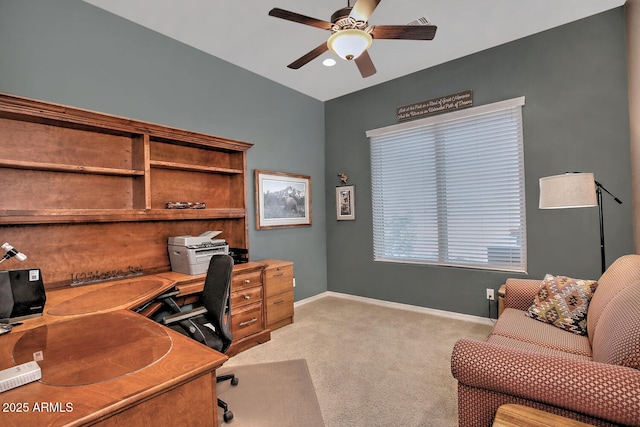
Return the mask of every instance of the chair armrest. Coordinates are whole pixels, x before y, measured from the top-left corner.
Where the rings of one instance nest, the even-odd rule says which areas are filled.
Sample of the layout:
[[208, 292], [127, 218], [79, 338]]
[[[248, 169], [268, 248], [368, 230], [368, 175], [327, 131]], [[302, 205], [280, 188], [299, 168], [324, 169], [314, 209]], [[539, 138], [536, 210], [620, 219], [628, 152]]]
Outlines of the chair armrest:
[[170, 298], [179, 295], [180, 291], [174, 288], [156, 297], [156, 299], [161, 300], [165, 299], [166, 298]]
[[636, 369], [561, 356], [553, 354], [543, 354], [481, 341], [461, 338], [454, 346], [451, 361], [452, 374], [461, 383], [469, 386], [514, 396], [563, 408], [579, 413], [625, 425], [638, 425], [640, 410], [640, 372]]
[[504, 308], [515, 308], [526, 312], [533, 302], [540, 286], [541, 280], [532, 279], [508, 278], [505, 283], [505, 289]]
[[194, 308], [194, 309], [168, 315], [162, 318], [163, 324], [168, 325], [177, 322], [195, 317], [207, 313], [207, 308], [203, 307]]

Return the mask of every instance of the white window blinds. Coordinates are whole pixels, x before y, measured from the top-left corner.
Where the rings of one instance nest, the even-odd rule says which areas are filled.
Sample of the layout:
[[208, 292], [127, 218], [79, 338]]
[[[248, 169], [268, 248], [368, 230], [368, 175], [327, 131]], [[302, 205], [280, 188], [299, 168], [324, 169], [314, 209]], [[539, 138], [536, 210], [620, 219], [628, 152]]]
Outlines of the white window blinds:
[[521, 108], [524, 103], [524, 97], [514, 99], [368, 131], [371, 143], [372, 196], [374, 260], [379, 261], [432, 264], [526, 272], [526, 237], [522, 119]]

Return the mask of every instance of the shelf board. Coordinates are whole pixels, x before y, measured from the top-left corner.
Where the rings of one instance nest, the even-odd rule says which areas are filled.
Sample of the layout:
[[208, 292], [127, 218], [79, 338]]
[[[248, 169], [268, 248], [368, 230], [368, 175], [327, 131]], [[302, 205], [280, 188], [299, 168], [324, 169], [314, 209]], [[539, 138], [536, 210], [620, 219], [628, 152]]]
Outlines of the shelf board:
[[29, 170], [48, 171], [75, 173], [120, 176], [144, 176], [144, 171], [140, 170], [126, 169], [110, 168], [76, 165], [72, 165], [52, 163], [12, 160], [0, 159], [0, 167]]
[[155, 221], [190, 220], [223, 219], [240, 219], [246, 217], [246, 210], [237, 208], [225, 208], [223, 209], [133, 209], [129, 210], [119, 209], [54, 209], [32, 210], [0, 210], [0, 224], [44, 224], [67, 223], [79, 223], [94, 222], [98, 223], [115, 222]]
[[162, 161], [154, 160], [149, 161], [151, 167], [155, 168], [187, 171], [191, 171], [211, 173], [232, 174], [242, 174], [244, 171], [241, 169], [223, 168], [179, 163]]

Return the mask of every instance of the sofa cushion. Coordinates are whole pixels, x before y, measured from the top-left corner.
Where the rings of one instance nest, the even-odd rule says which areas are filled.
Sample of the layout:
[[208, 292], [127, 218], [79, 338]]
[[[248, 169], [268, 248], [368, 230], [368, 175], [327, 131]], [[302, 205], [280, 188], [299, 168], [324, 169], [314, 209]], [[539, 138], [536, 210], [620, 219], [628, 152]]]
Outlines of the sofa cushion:
[[640, 279], [619, 291], [617, 295], [611, 300], [607, 307], [602, 313], [597, 325], [593, 342], [593, 360], [598, 362], [619, 365], [640, 370]]
[[[592, 360], [592, 358], [583, 354], [570, 353], [550, 347], [547, 347], [532, 343], [499, 335], [490, 335], [487, 340], [487, 342], [504, 346], [528, 351], [541, 354], [551, 354], [575, 359], [588, 360]], [[565, 334], [569, 333], [563, 332]]]
[[587, 314], [589, 303], [598, 283], [593, 280], [574, 279], [564, 276], [556, 276], [547, 274], [540, 285], [534, 301], [526, 313], [529, 317], [555, 326], [578, 335], [587, 335]]
[[[560, 352], [591, 358], [592, 354], [589, 339], [585, 336], [570, 333], [546, 323], [540, 322], [528, 317], [524, 311], [510, 308], [506, 308], [501, 315], [496, 323], [488, 340], [489, 342], [499, 341], [503, 344], [510, 343], [505, 340], [496, 339], [495, 336], [499, 336], [540, 347], [553, 350]], [[518, 344], [518, 346], [512, 341], [510, 346], [531, 349], [535, 348]], [[541, 349], [540, 352], [547, 353], [552, 353]]]
[[[618, 258], [605, 272], [598, 280], [598, 291], [594, 294], [589, 307], [589, 313], [587, 321], [588, 325], [588, 335], [593, 347], [594, 344], [593, 340], [596, 335], [596, 328], [603, 313], [611, 307], [613, 299], [625, 288], [632, 285], [640, 280], [640, 255], [632, 254]], [[606, 337], [601, 338], [606, 339]]]

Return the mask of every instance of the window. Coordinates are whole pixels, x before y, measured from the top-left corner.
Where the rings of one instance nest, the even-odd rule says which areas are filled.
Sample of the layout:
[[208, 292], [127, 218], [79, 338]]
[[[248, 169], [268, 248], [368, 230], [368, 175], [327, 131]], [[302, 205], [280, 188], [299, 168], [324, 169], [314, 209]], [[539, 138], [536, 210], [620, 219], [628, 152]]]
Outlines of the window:
[[521, 97], [514, 99], [403, 123], [366, 132], [371, 144], [373, 230], [374, 260], [407, 263], [419, 263], [514, 271], [526, 271], [526, 237], [522, 117], [521, 110], [525, 100]]

